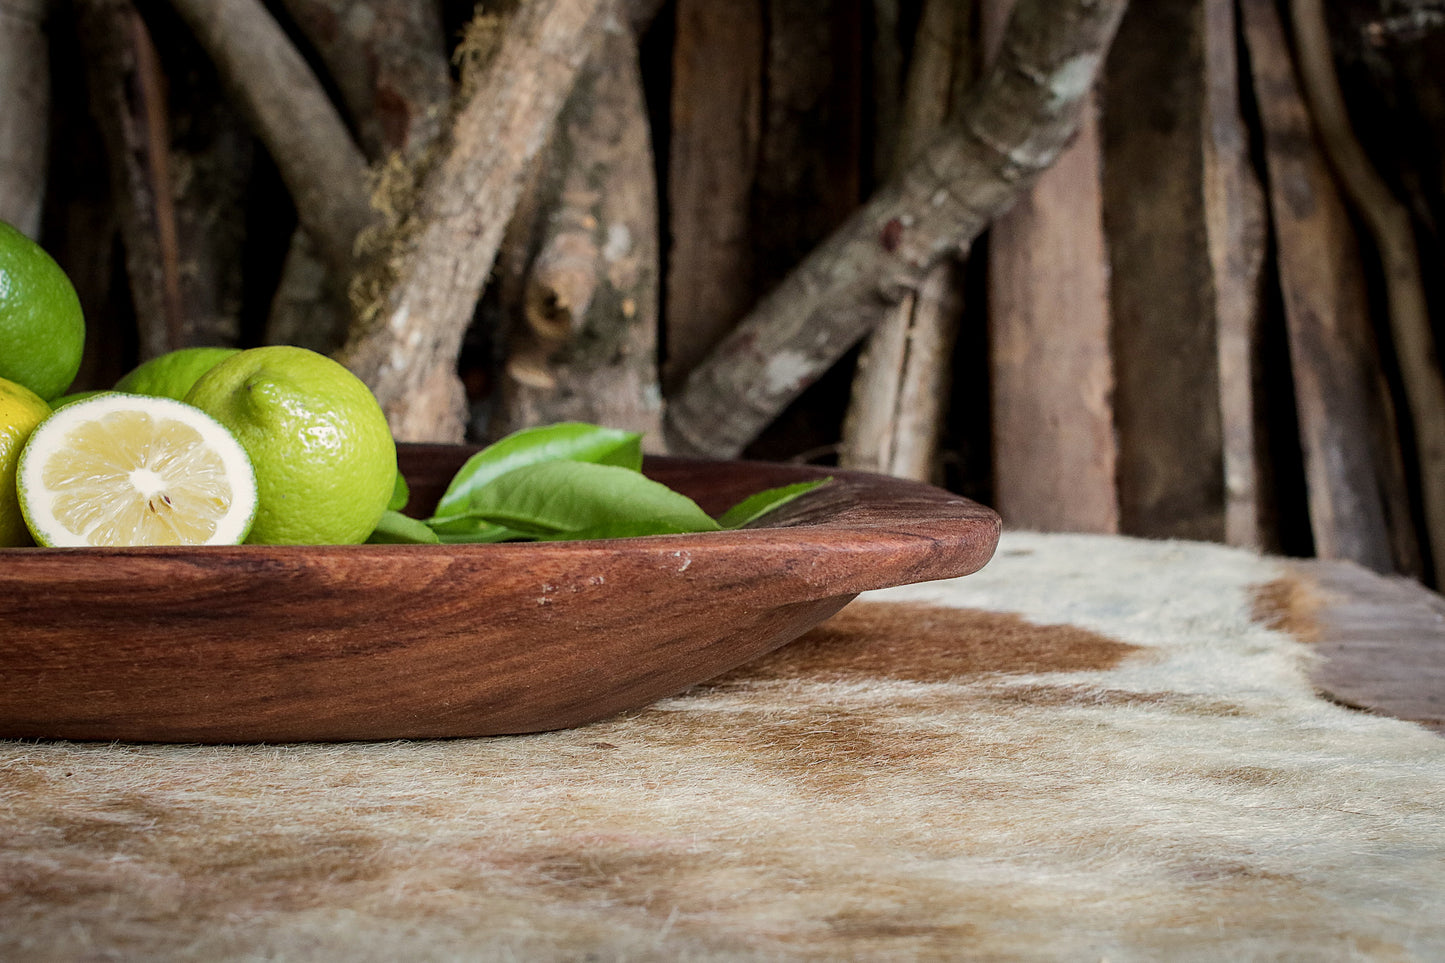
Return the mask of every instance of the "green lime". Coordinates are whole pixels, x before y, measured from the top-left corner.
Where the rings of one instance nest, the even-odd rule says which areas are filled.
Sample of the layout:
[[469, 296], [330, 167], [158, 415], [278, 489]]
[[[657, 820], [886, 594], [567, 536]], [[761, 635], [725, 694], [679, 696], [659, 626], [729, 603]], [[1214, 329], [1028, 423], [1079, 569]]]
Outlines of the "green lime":
[[371, 534], [392, 496], [396, 477], [396, 448], [382, 410], [367, 386], [339, 363], [313, 351], [293, 346], [271, 346], [245, 350], [215, 366], [198, 380], [184, 401], [212, 415], [235, 434], [250, 456], [257, 478], [259, 498], [258, 514], [248, 541], [257, 544], [360, 544]]
[[196, 408], [171, 399], [110, 392], [75, 401], [48, 417], [34, 430], [18, 461], [17, 484], [19, 501], [29, 530], [40, 545], [66, 547], [116, 547], [154, 545], [238, 545], [247, 534], [257, 506], [255, 477], [243, 448], [223, 426]]
[[50, 408], [41, 398], [29, 389], [8, 380], [0, 379], [0, 547], [22, 546], [31, 544], [30, 536], [22, 515], [16, 492], [16, 469], [21, 452], [36, 426], [50, 414]]
[[102, 390], [86, 390], [78, 392], [62, 395], [50, 401], [50, 407], [54, 410], [58, 410], [63, 407], [81, 400], [101, 394], [106, 393]]
[[121, 378], [115, 385], [115, 391], [183, 400], [198, 379], [218, 363], [239, 353], [239, 349], [222, 347], [192, 347], [175, 350], [144, 362]]
[[63, 394], [74, 380], [79, 368], [85, 340], [85, 327], [79, 299], [67, 275], [41, 247], [6, 222], [0, 221], [0, 377], [24, 386], [46, 400]]

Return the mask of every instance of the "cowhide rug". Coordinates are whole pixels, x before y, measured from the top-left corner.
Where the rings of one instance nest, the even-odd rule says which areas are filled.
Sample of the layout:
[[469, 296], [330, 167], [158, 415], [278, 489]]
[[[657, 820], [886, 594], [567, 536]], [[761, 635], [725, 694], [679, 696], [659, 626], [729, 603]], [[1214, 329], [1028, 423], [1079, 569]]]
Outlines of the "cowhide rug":
[[810, 636], [753, 665], [622, 719], [546, 735], [448, 742], [209, 748], [0, 742], [0, 960], [1103, 960], [1445, 960], [1445, 739], [1418, 725], [1352, 711], [1316, 695], [1305, 674], [1313, 653], [1292, 631], [1308, 625], [1310, 590], [1281, 562], [1215, 546], [1092, 537], [1007, 534], [990, 566], [970, 578], [870, 593]]

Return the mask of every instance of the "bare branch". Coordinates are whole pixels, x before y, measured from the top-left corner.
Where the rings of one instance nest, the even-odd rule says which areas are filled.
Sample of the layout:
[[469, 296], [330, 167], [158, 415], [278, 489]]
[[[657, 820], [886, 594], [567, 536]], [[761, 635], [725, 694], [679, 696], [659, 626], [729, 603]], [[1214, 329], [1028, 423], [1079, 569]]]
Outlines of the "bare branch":
[[933, 264], [967, 246], [997, 213], [1051, 164], [1075, 130], [1079, 102], [1089, 92], [1126, 0], [1024, 0], [1010, 22], [1001, 53], [967, 108], [900, 177], [888, 184], [818, 248], [693, 372], [668, 410], [669, 448], [675, 452], [733, 457], [822, 371], [880, 322], [888, 306], [914, 287]]
[[435, 0], [284, 0], [285, 7], [320, 55], [356, 127], [363, 149], [374, 160], [395, 149], [412, 158], [432, 143], [442, 130], [451, 89], [441, 13]]
[[336, 277], [349, 277], [354, 268], [353, 248], [358, 235], [373, 219], [366, 188], [366, 162], [316, 77], [259, 0], [170, 0], [215, 63], [224, 83], [270, 152], [294, 200], [300, 222], [314, 240], [326, 264]]
[[501, 45], [483, 71], [475, 95], [455, 120], [448, 151], [423, 181], [413, 217], [418, 233], [400, 240], [393, 257], [395, 276], [373, 318], [361, 327], [340, 353], [340, 358], [371, 386], [387, 413], [397, 437], [405, 439], [458, 439], [464, 431], [464, 398], [454, 370], [459, 348], [523, 186], [527, 167], [546, 141], [580, 67], [591, 52], [601, 0], [530, 0], [511, 18]]

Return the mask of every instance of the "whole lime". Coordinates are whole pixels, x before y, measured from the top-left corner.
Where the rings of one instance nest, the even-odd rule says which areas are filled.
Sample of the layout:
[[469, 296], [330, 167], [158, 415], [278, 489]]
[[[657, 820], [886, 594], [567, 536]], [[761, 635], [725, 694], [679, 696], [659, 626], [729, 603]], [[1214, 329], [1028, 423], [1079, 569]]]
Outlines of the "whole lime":
[[201, 376], [185, 399], [231, 429], [249, 455], [257, 478], [259, 504], [248, 542], [259, 544], [360, 544], [371, 534], [392, 496], [396, 475], [396, 448], [382, 410], [367, 386], [340, 364], [316, 352], [294, 346], [270, 346], [241, 351]]
[[16, 470], [20, 454], [35, 427], [51, 413], [50, 407], [37, 395], [27, 388], [8, 380], [0, 379], [0, 547], [22, 546], [32, 544], [17, 497]]
[[41, 247], [12, 226], [0, 220], [0, 377], [19, 384], [47, 400], [63, 394], [74, 380], [79, 368], [85, 340], [85, 326], [80, 302], [67, 275]]
[[239, 349], [223, 347], [190, 347], [176, 350], [145, 361], [122, 377], [114, 386], [115, 391], [183, 400], [200, 377], [220, 362], [239, 353]]

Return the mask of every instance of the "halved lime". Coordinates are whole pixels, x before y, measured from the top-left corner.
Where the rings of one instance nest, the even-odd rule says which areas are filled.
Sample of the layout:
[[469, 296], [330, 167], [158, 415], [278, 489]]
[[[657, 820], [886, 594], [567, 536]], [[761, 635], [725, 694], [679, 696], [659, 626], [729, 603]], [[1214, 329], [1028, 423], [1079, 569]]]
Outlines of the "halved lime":
[[189, 405], [166, 398], [107, 393], [68, 404], [37, 426], [19, 457], [17, 488], [23, 517], [38, 544], [52, 546], [231, 545], [244, 541], [258, 507], [256, 481], [248, 456], [230, 432], [211, 417]]

